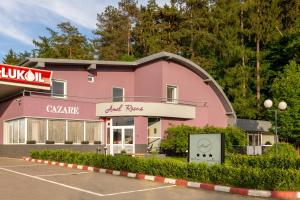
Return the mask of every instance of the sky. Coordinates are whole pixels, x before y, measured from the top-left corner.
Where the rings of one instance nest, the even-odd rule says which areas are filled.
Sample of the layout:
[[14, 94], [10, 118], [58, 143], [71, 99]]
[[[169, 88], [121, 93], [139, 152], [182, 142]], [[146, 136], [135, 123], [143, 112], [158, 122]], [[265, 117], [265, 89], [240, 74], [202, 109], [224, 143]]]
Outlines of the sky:
[[[32, 41], [34, 39], [38, 39], [38, 36], [48, 36], [46, 29], [48, 27], [55, 30], [58, 23], [69, 21], [78, 28], [80, 32], [89, 38], [93, 37], [92, 32], [96, 27], [96, 19], [97, 13], [103, 12], [106, 7], [110, 5], [117, 6], [118, 4], [118, 0], [0, 0], [0, 63], [2, 63], [3, 56], [7, 53], [10, 48], [17, 52], [30, 51], [34, 48]], [[158, 5], [164, 5], [169, 0], [157, 0]], [[138, 2], [143, 5], [147, 5], [147, 0], [139, 0]]]

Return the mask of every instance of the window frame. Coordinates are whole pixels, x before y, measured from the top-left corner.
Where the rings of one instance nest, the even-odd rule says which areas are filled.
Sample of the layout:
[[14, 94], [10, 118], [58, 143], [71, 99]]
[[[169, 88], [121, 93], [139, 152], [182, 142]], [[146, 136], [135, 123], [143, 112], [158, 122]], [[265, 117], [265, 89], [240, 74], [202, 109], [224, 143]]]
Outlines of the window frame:
[[[113, 86], [112, 91], [112, 102], [124, 102], [125, 100], [125, 88], [121, 87], [117, 87]], [[122, 100], [120, 101], [114, 101], [114, 89], [122, 89]], [[118, 98], [120, 98], [119, 96]]]
[[[90, 74], [88, 74], [88, 82], [90, 83], [94, 83], [95, 81], [95, 76]], [[91, 78], [91, 79], [90, 80], [90, 78]]]
[[[56, 98], [66, 99], [67, 97], [67, 80], [52, 79], [51, 93], [51, 97]], [[64, 85], [64, 91], [63, 96], [58, 96], [53, 93], [53, 82], [57, 82], [65, 84]]]
[[[170, 103], [177, 104], [178, 102], [178, 95], [179, 97], [178, 92], [178, 86], [176, 85], [166, 84], [166, 103]], [[168, 98], [168, 89], [169, 87], [174, 89], [174, 98], [172, 98], [172, 101], [169, 101]]]

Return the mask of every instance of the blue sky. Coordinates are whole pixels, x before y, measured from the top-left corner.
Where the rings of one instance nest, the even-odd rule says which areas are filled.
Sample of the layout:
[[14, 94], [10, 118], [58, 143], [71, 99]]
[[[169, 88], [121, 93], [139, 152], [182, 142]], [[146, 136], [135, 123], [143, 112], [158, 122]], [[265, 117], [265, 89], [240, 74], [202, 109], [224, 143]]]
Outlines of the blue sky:
[[[92, 32], [95, 28], [97, 13], [100, 13], [109, 5], [117, 6], [118, 0], [0, 0], [0, 64], [2, 61], [3, 57], [11, 48], [17, 52], [21, 52], [26, 50], [29, 51], [34, 48], [32, 41], [34, 39], [38, 39], [38, 36], [47, 35], [46, 27], [55, 29], [57, 24], [65, 21], [69, 21], [78, 28], [80, 32], [91, 38], [92, 36]], [[157, 0], [158, 5], [164, 5], [169, 0]], [[147, 0], [139, 0], [138, 2], [143, 5], [147, 4]]]

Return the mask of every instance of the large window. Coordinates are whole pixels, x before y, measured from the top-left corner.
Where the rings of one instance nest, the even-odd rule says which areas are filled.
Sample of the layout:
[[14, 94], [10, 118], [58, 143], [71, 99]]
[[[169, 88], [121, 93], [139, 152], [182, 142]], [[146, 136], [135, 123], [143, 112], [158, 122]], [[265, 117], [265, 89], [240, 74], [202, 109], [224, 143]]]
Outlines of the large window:
[[73, 143], [82, 143], [80, 142], [84, 140], [84, 122], [82, 121], [68, 121], [68, 141], [73, 141]]
[[5, 139], [5, 143], [16, 144], [20, 144], [25, 143], [25, 119], [16, 119], [18, 120], [13, 120], [6, 122], [5, 123], [5, 128], [4, 126], [5, 133], [4, 137]]
[[90, 145], [94, 143], [94, 141], [98, 141], [102, 142], [102, 138], [104, 129], [104, 122], [94, 121], [73, 120], [57, 119], [28, 118], [24, 118], [20, 119], [17, 119], [4, 122], [4, 143], [9, 144], [16, 144], [25, 143], [28, 141], [34, 141], [39, 144], [45, 144], [46, 140], [54, 141], [55, 144], [64, 144], [65, 141], [73, 141], [74, 144], [81, 144], [82, 141], [89, 141]]
[[56, 143], [64, 143], [64, 142], [66, 139], [66, 120], [49, 120], [48, 123], [48, 140], [56, 141], [54, 142]]
[[86, 140], [90, 142], [91, 143], [93, 143], [95, 141], [100, 141], [102, 140], [101, 136], [101, 132], [103, 131], [101, 128], [101, 123], [97, 122], [86, 122]]
[[44, 119], [28, 119], [27, 132], [27, 140], [35, 140], [37, 144], [38, 143], [44, 143], [46, 140], [46, 120]]
[[124, 101], [124, 88], [113, 88], [113, 102], [120, 102]]
[[177, 87], [175, 86], [167, 85], [167, 89], [166, 87], [167, 93], [167, 102], [170, 103], [177, 103]]
[[58, 80], [52, 80], [51, 96], [52, 95], [54, 97], [62, 98], [66, 98], [67, 92], [67, 83], [66, 81]]

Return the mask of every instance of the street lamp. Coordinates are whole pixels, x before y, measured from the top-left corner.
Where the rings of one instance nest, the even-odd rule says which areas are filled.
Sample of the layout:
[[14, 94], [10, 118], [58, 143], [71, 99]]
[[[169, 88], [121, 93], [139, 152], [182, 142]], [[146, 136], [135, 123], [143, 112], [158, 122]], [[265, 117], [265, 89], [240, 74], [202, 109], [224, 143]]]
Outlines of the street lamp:
[[[277, 123], [277, 117], [278, 111], [277, 109], [275, 109], [271, 111], [274, 111], [275, 117], [275, 133], [276, 137], [275, 142], [276, 154], [277, 156], [277, 150], [278, 152], [277, 147], [278, 138]], [[272, 100], [268, 99], [264, 101], [264, 107], [268, 109], [272, 107], [273, 105], [273, 104]], [[283, 101], [281, 101], [278, 105], [278, 109], [282, 111], [286, 109], [287, 107], [287, 103]]]

